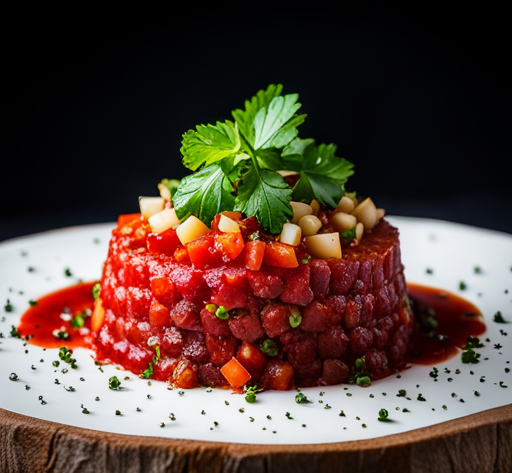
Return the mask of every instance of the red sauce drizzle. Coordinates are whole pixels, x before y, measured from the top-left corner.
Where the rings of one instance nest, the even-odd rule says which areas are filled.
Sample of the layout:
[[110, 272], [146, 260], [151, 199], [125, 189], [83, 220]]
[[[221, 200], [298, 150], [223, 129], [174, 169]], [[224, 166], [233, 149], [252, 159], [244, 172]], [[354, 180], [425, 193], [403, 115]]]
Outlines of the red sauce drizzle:
[[[465, 344], [468, 337], [483, 334], [486, 328], [478, 308], [468, 301], [454, 294], [441, 289], [408, 283], [408, 291], [413, 303], [416, 317], [421, 318], [428, 315], [428, 309], [435, 311], [435, 318], [437, 325], [434, 332], [436, 336], [432, 337], [424, 327], [419, 331], [415, 346], [409, 361], [415, 364], [434, 365], [455, 356]], [[33, 335], [28, 342], [34, 345], [47, 348], [58, 348], [65, 345], [70, 348], [79, 347], [92, 348], [92, 339], [90, 335], [90, 317], [84, 317], [85, 323], [81, 330], [72, 326], [70, 321], [62, 320], [61, 315], [66, 310], [73, 317], [89, 308], [92, 312], [94, 304], [92, 289], [95, 282], [88, 282], [65, 288], [38, 299], [36, 305], [30, 307], [22, 316], [18, 329], [22, 336]], [[54, 334], [55, 329], [69, 333], [69, 338], [65, 340], [56, 338]], [[437, 335], [443, 335], [442, 341]]]
[[479, 310], [475, 305], [457, 295], [441, 289], [408, 283], [408, 293], [413, 302], [415, 316], [421, 320], [423, 316], [428, 316], [429, 309], [435, 312], [434, 317], [438, 324], [431, 335], [432, 327], [422, 325], [417, 338], [412, 355], [409, 361], [416, 364], [431, 365], [442, 362], [456, 355], [465, 344], [468, 337], [480, 335], [485, 332], [486, 328]]
[[[88, 348], [92, 347], [92, 339], [90, 335], [90, 317], [84, 316], [84, 328], [76, 328], [71, 325], [71, 320], [66, 321], [61, 318], [61, 314], [66, 313], [73, 317], [83, 313], [88, 309], [92, 311], [94, 304], [94, 299], [92, 293], [92, 288], [95, 282], [87, 282], [65, 288], [47, 295], [39, 299], [22, 315], [18, 329], [22, 337], [30, 336], [29, 343], [43, 348], [58, 348], [65, 345], [69, 348], [81, 347]], [[54, 334], [55, 330], [66, 332], [70, 335], [68, 339], [57, 339]]]

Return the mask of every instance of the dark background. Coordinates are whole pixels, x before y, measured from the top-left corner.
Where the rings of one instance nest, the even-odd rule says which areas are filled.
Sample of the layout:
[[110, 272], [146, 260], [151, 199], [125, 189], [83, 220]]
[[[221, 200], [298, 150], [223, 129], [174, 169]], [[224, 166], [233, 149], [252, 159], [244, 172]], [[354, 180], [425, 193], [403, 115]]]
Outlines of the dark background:
[[157, 195], [157, 183], [163, 178], [180, 178], [186, 174], [179, 152], [182, 133], [196, 125], [230, 118], [230, 112], [270, 83], [284, 83], [284, 93], [299, 92], [303, 113], [309, 114], [298, 135], [338, 144], [338, 154], [355, 163], [355, 173], [346, 188], [370, 197], [390, 214], [444, 219], [512, 233], [511, 157], [510, 37], [505, 11], [488, 5], [450, 7], [418, 2], [408, 7], [389, 2], [303, 2], [294, 7], [247, 2], [244, 10], [210, 4], [206, 12], [199, 4], [187, 3], [180, 12], [114, 12], [97, 11], [21, 12], [9, 19], [11, 30], [4, 47], [2, 101], [2, 143], [0, 240], [65, 226], [114, 221], [120, 213], [138, 212], [138, 195]]

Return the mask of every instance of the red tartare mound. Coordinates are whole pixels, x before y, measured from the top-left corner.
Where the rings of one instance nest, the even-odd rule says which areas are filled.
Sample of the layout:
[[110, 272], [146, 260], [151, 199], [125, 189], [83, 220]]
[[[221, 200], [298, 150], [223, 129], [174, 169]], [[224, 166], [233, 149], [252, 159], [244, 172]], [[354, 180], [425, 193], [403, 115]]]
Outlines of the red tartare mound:
[[297, 267], [285, 267], [290, 256], [274, 252], [272, 241], [264, 236], [256, 243], [249, 237], [261, 229], [254, 217], [240, 220], [240, 238], [219, 231], [214, 222], [209, 233], [183, 246], [173, 230], [158, 234], [151, 233], [146, 220], [135, 214], [121, 217], [117, 227], [113, 232], [101, 282], [100, 317], [96, 317], [95, 348], [97, 361], [115, 363], [136, 374], [168, 382], [177, 388], [193, 388], [199, 386], [231, 386], [250, 375], [250, 384], [256, 384], [266, 390], [285, 390], [300, 387], [345, 383], [354, 375], [356, 359], [363, 359], [365, 374], [374, 380], [387, 376], [403, 366], [413, 341], [416, 325], [409, 302], [401, 260], [398, 230], [383, 219], [356, 245], [343, 248], [343, 259], [317, 259], [308, 257], [304, 244], [292, 247], [297, 259]]

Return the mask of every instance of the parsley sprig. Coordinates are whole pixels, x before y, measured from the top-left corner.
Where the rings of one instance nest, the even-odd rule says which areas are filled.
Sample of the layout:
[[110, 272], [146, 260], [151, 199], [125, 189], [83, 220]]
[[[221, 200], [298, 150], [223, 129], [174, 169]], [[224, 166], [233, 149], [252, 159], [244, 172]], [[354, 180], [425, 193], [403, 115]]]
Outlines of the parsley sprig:
[[[240, 211], [249, 217], [256, 216], [263, 229], [272, 234], [280, 233], [284, 223], [292, 217], [291, 199], [309, 202], [314, 199], [331, 209], [336, 207], [344, 192], [344, 185], [349, 176], [353, 174], [351, 162], [335, 156], [336, 146], [332, 144], [315, 145], [314, 139], [299, 139], [297, 127], [305, 120], [306, 115], [297, 113], [301, 105], [296, 94], [281, 95], [282, 85], [271, 85], [245, 102], [245, 109], [237, 109], [232, 112], [233, 119], [206, 125], [199, 125], [183, 135], [181, 151], [184, 165], [195, 173], [183, 178], [173, 196], [173, 204], [181, 221], [193, 214], [209, 226], [215, 214], [230, 210]], [[285, 170], [298, 172], [298, 179], [292, 188], [277, 171]]]

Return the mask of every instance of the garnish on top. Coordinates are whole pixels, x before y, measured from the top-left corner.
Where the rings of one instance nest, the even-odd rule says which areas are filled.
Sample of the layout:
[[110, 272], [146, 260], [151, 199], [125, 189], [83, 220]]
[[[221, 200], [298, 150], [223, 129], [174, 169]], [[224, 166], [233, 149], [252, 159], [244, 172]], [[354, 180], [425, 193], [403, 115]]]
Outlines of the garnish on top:
[[[335, 155], [336, 148], [334, 144], [321, 144], [317, 146], [313, 139], [299, 139], [297, 127], [306, 119], [306, 114], [297, 114], [300, 107], [297, 94], [281, 95], [282, 85], [278, 84], [259, 91], [251, 100], [246, 101], [244, 110], [238, 109], [232, 112], [234, 121], [228, 120], [211, 125], [200, 125], [184, 134], [181, 151], [184, 166], [196, 172], [183, 178], [177, 187], [175, 181], [163, 181], [164, 185], [168, 185], [177, 217], [182, 221], [192, 214], [209, 226], [215, 215], [225, 211], [239, 211], [249, 217], [255, 216], [264, 230], [272, 234], [280, 233], [285, 223], [293, 218], [291, 200], [309, 203], [313, 200], [330, 209], [336, 208], [344, 194], [344, 184], [353, 173], [353, 164]], [[282, 175], [294, 174], [294, 179], [287, 182]]]

